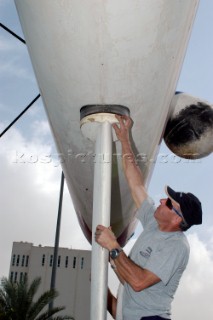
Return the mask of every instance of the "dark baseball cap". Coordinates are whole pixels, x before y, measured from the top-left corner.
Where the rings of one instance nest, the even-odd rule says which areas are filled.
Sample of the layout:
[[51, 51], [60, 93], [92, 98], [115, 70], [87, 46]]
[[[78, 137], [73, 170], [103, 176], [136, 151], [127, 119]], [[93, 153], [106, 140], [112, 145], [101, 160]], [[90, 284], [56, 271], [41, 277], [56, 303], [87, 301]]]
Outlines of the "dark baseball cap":
[[165, 190], [169, 198], [173, 201], [179, 204], [183, 216], [188, 226], [197, 225], [202, 224], [202, 208], [201, 203], [197, 197], [191, 193], [177, 192], [168, 186], [167, 187], [166, 185]]

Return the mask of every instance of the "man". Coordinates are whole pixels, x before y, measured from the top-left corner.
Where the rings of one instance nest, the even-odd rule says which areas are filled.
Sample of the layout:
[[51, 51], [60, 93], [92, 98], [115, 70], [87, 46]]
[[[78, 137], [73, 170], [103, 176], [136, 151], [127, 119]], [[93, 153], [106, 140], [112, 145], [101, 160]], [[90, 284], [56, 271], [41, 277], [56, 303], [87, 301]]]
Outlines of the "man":
[[[176, 192], [167, 186], [165, 190], [168, 198], [160, 200], [160, 205], [155, 209], [152, 199], [148, 197], [144, 186], [142, 173], [137, 165], [131, 146], [129, 136], [129, 132], [132, 125], [132, 121], [129, 117], [123, 116], [117, 116], [120, 125], [115, 124], [113, 127], [122, 146], [123, 162], [124, 171], [135, 203], [138, 209], [138, 218], [141, 222], [143, 226], [143, 231], [133, 247], [129, 257], [123, 252], [110, 227], [108, 228], [98, 224], [96, 231], [95, 238], [98, 244], [109, 250], [111, 263], [119, 279], [123, 285], [122, 306], [122, 320], [144, 320], [171, 319], [171, 303], [183, 272], [188, 262], [189, 254], [189, 247], [187, 239], [183, 232], [193, 225], [202, 223], [202, 211], [200, 201], [191, 193]], [[113, 317], [116, 318], [117, 299], [108, 291], [108, 308]]]

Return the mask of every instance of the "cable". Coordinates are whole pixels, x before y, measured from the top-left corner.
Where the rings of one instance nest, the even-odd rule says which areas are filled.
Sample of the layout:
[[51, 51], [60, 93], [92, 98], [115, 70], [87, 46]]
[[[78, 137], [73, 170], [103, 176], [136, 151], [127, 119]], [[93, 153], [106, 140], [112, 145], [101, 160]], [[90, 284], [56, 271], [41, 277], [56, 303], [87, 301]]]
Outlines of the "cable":
[[0, 135], [0, 139], [9, 129], [23, 114], [38, 100], [40, 96], [40, 94], [38, 94], [30, 103], [16, 118], [12, 121], [8, 127], [7, 126]]
[[0, 27], [1, 27], [11, 34], [18, 39], [23, 43], [26, 44], [26, 41], [11, 30], [1, 23], [0, 22]]
[[[31, 101], [31, 102], [19, 115], [19, 117], [18, 115], [4, 131], [0, 134], [0, 138], [4, 135], [15, 122], [29, 109], [40, 96], [40, 94], [38, 94], [35, 99]], [[23, 43], [26, 44], [26, 41], [11, 30], [1, 23], [0, 22], [0, 27], [1, 27], [11, 34]]]

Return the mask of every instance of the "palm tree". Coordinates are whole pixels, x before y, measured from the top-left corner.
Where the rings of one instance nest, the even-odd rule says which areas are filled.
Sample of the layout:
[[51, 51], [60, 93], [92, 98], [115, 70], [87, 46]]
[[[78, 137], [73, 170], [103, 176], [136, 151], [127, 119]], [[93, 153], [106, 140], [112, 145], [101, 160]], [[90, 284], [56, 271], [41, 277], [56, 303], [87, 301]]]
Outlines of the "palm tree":
[[41, 282], [41, 278], [35, 278], [30, 285], [26, 276], [24, 280], [16, 283], [11, 281], [6, 278], [2, 278], [0, 290], [0, 320], [44, 320], [48, 319], [57, 320], [63, 320], [67, 319], [74, 320], [74, 318], [69, 316], [60, 316], [52, 317], [58, 312], [65, 309], [65, 307], [55, 307], [50, 310], [41, 312], [49, 303], [55, 299], [58, 295], [57, 291], [52, 289], [43, 293], [35, 302], [34, 297], [38, 289]]

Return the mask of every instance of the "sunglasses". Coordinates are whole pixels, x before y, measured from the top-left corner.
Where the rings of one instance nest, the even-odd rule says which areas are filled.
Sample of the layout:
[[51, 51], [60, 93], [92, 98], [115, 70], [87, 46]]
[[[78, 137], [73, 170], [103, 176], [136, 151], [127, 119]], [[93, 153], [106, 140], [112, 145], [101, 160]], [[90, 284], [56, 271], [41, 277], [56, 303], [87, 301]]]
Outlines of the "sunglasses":
[[166, 202], [165, 203], [166, 206], [171, 210], [172, 210], [185, 221], [182, 214], [176, 209], [173, 207], [172, 202], [170, 198], [167, 198]]

